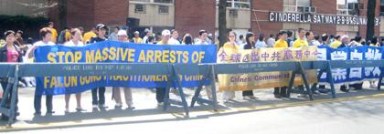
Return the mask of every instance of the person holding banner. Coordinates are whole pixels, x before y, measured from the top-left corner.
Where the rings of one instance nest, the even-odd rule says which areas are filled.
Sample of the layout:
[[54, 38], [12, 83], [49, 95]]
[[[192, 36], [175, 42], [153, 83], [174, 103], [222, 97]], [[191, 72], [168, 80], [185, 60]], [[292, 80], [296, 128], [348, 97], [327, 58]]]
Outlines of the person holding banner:
[[[210, 45], [211, 42], [210, 42], [208, 38], [208, 34], [206, 30], [200, 30], [199, 32], [199, 36], [195, 41], [194, 45]], [[212, 93], [210, 89], [205, 87], [206, 86], [201, 87], [204, 89], [202, 90], [205, 90], [209, 100], [212, 100]]]
[[[380, 47], [380, 43], [378, 43], [378, 38], [374, 36], [371, 40], [371, 44], [369, 44], [369, 46], [378, 47]], [[377, 86], [376, 82], [377, 83], [378, 82], [374, 80], [370, 80], [372, 81], [369, 81], [370, 85], [370, 88], [376, 88]]]
[[307, 41], [305, 40], [305, 36], [306, 32], [303, 28], [299, 28], [298, 31], [299, 38], [296, 39], [293, 44], [293, 48], [300, 48], [307, 47], [309, 46]]
[[[329, 36], [325, 33], [321, 35], [321, 45], [319, 46], [328, 46], [329, 44], [328, 45], [329, 37]], [[318, 92], [319, 91], [321, 93], [327, 93], [331, 90], [326, 89], [326, 86], [322, 84], [319, 84]]]
[[[253, 33], [252, 32], [248, 32], [246, 35], [246, 45], [244, 45], [244, 50], [249, 49], [255, 49], [255, 37]], [[242, 94], [243, 98], [246, 99], [256, 99], [253, 93], [253, 90], [248, 90], [250, 91], [243, 91]]]
[[[51, 41], [52, 35], [51, 31], [47, 28], [44, 28], [40, 30], [40, 35], [42, 40], [35, 43], [34, 44], [32, 48], [27, 52], [27, 55], [29, 58], [33, 58], [34, 56], [34, 52], [38, 47], [45, 46], [52, 46], [56, 45], [52, 42]], [[44, 92], [44, 90], [40, 89], [39, 89], [36, 87], [34, 99], [34, 103], [35, 113], [36, 116], [40, 116], [41, 114], [41, 99]], [[47, 114], [52, 114], [54, 113], [52, 103], [53, 96], [51, 95], [46, 95], [46, 100]]]
[[[240, 48], [239, 50], [237, 43], [236, 42], [236, 33], [233, 31], [232, 31], [228, 33], [228, 42], [225, 43], [221, 49], [227, 54], [230, 55], [239, 53]], [[234, 99], [235, 97], [235, 92], [233, 91], [223, 91], [223, 97], [224, 103], [226, 103]], [[227, 56], [229, 57], [223, 60], [225, 60], [224, 63], [231, 63], [233, 62], [231, 58], [230, 57], [232, 56]]]
[[[81, 40], [81, 31], [77, 28], [75, 28], [71, 30], [71, 37], [72, 39], [64, 44], [64, 46], [71, 47], [80, 47], [84, 46], [83, 42]], [[77, 93], [76, 96], [77, 105], [76, 110], [77, 112], [86, 111], [82, 108], [81, 103], [81, 93]], [[69, 103], [71, 94], [65, 94], [65, 113], [69, 113]]]
[[[288, 48], [288, 44], [286, 40], [287, 40], [287, 32], [283, 31], [282, 31], [278, 34], [279, 38], [275, 43], [274, 48], [281, 49], [286, 49]], [[275, 87], [274, 90], [274, 94], [275, 98], [287, 97], [288, 96], [287, 91], [287, 87]]]
[[[166, 89], [164, 88], [156, 88], [156, 99], [158, 103], [158, 106], [162, 106], [164, 103], [165, 96], [166, 92]], [[166, 29], [162, 31], [162, 40], [157, 43], [159, 45], [168, 45], [170, 44], [171, 32], [168, 30]]]
[[[105, 92], [106, 88], [104, 87], [100, 87], [92, 89], [92, 103], [93, 111], [104, 110], [106, 109], [105, 102]], [[98, 24], [96, 27], [97, 33], [98, 36], [91, 39], [90, 42], [91, 43], [95, 43], [105, 41], [107, 40], [106, 36], [106, 32], [108, 29], [106, 25], [102, 24]]]
[[[0, 48], [0, 62], [5, 63], [3, 62], [9, 63], [13, 63], [22, 62], [22, 53], [19, 47], [14, 43], [16, 39], [15, 38], [15, 32], [10, 30], [4, 33], [5, 39], [6, 42], [4, 46]], [[9, 93], [11, 94], [6, 94], [2, 95], [2, 100], [3, 98], [6, 102], [5, 106], [10, 109], [12, 92]], [[8, 84], [8, 78], [1, 78], [1, 86], [3, 90], [3, 94], [4, 93]], [[9, 116], [8, 118], [7, 116], [2, 114], [1, 116], [1, 120], [8, 120]], [[16, 111], [17, 113], [17, 109], [16, 107]]]
[[[113, 87], [112, 90], [112, 97], [115, 101], [116, 102], [115, 107], [117, 109], [121, 109], [122, 105], [122, 103], [120, 87]], [[132, 92], [130, 88], [126, 87], [124, 88], [123, 88], [126, 105], [128, 106], [128, 109], [134, 109], [132, 98]], [[127, 31], [123, 30], [119, 30], [117, 34], [118, 41], [121, 42], [129, 42], [128, 38]]]
[[[299, 38], [295, 40], [293, 44], [293, 48], [300, 48], [307, 47], [309, 46], [307, 40], [306, 42], [305, 37], [306, 31], [302, 28], [298, 28], [298, 32]], [[299, 90], [303, 91], [304, 90], [304, 86], [302, 85], [300, 85], [298, 86]], [[301, 97], [305, 97], [306, 96], [302, 94], [298, 95]]]

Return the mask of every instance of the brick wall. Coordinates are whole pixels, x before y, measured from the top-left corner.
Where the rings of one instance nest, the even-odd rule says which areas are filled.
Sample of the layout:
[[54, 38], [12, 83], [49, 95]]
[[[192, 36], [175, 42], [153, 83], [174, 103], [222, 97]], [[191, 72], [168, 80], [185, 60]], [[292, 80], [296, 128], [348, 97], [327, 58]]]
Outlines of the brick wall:
[[[253, 0], [252, 3], [252, 8], [256, 10], [258, 10], [251, 13], [251, 28], [253, 32], [258, 35], [260, 33], [264, 33], [265, 35], [274, 34], [278, 33], [282, 28], [283, 27], [282, 23], [269, 22], [268, 17], [269, 19], [269, 11], [283, 11], [283, 0]], [[255, 13], [257, 17], [256, 19], [255, 17]]]
[[95, 23], [103, 23], [107, 25], [124, 25], [126, 24], [126, 20], [128, 17], [128, 12], [129, 4], [128, 0], [96, 0], [95, 3], [95, 12], [94, 19]]
[[[311, 5], [317, 8], [317, 13], [320, 14], [337, 14], [337, 10], [336, 7], [337, 5], [336, 0], [312, 0], [311, 3], [312, 1]], [[319, 34], [327, 33], [330, 34], [336, 34], [336, 25], [324, 24], [311, 24], [311, 31], [312, 31]]]
[[94, 0], [80, 0], [82, 1], [76, 0], [68, 0], [68, 9], [67, 16], [68, 14], [67, 21], [68, 26], [75, 27], [77, 27], [82, 26], [86, 28], [85, 30], [88, 31], [87, 29], [88, 29], [93, 26], [94, 26], [94, 17], [95, 15], [93, 11], [94, 11]]
[[[360, 3], [363, 3], [364, 7], [364, 9], [360, 10], [360, 16], [367, 16], [367, 12], [368, 0], [360, 0]], [[366, 33], [367, 27], [362, 25], [360, 26], [359, 27], [359, 31], [361, 36], [364, 38], [366, 37]], [[379, 18], [380, 10], [380, 0], [376, 0], [376, 9], [375, 16]], [[379, 32], [380, 28], [379, 26], [375, 26], [375, 36], [379, 36], [380, 30]]]
[[189, 33], [193, 35], [193, 37], [197, 37], [199, 30], [204, 29], [208, 31], [210, 33], [215, 33], [216, 4], [216, 0], [175, 0], [175, 29], [179, 30], [179, 33]]
[[[103, 23], [107, 25], [126, 25], [126, 18], [128, 18], [128, 14], [129, 2], [126, 0], [107, 0], [109, 1], [103, 0], [67, 0], [67, 26], [72, 27], [77, 27], [81, 26], [85, 28], [86, 31], [93, 27], [99, 23]], [[57, 7], [51, 9], [49, 15], [50, 19], [56, 23], [58, 28], [61, 28], [59, 21], [61, 20], [58, 16], [59, 13]]]

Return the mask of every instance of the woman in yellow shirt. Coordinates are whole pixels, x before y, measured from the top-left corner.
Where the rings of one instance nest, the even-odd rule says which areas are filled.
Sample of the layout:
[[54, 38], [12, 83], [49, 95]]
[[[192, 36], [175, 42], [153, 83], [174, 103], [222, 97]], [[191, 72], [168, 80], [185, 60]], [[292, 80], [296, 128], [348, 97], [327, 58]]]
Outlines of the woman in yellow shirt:
[[[287, 32], [283, 31], [282, 30], [279, 34], [279, 38], [275, 43], [274, 48], [288, 48], [288, 44], [286, 40], [287, 40]], [[275, 87], [274, 90], [274, 94], [275, 98], [288, 97], [287, 88], [288, 87]]]
[[[228, 33], [228, 42], [225, 43], [221, 49], [221, 51], [224, 51], [228, 56], [227, 55], [223, 62], [224, 63], [230, 63], [234, 62], [231, 57], [233, 57], [230, 55], [236, 54], [240, 51], [239, 50], [237, 43], [236, 45], [236, 33], [232, 31]], [[233, 91], [224, 91], [223, 94], [223, 98], [224, 102], [228, 102], [229, 100], [233, 100], [235, 97], [235, 92]], [[228, 80], [224, 78], [220, 80]], [[228, 82], [230, 81], [225, 81]]]
[[287, 32], [283, 31], [282, 30], [279, 34], [279, 40], [276, 41], [274, 47], [275, 48], [288, 48], [288, 44], [286, 40], [287, 38]]

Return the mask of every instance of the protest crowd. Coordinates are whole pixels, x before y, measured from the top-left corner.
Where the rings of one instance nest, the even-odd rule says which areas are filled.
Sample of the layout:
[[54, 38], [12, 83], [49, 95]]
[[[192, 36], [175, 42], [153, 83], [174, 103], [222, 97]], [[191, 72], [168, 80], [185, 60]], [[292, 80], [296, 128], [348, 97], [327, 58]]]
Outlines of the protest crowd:
[[[154, 33], [148, 29], [141, 31], [131, 31], [118, 27], [109, 27], [103, 24], [99, 24], [85, 32], [83, 27], [66, 28], [61, 31], [57, 31], [54, 27], [54, 23], [50, 22], [47, 26], [38, 31], [41, 38], [37, 42], [30, 38], [26, 39], [23, 35], [22, 29], [17, 31], [3, 31], [4, 37], [0, 42], [1, 46], [0, 51], [0, 61], [8, 63], [22, 62], [27, 63], [33, 63], [35, 51], [38, 47], [60, 45], [71, 47], [83, 47], [94, 43], [106, 41], [130, 42], [138, 45], [142, 44], [165, 45], [218, 45], [218, 38], [209, 33], [214, 31], [201, 30], [197, 31], [198, 37], [193, 38], [191, 33], [179, 33], [177, 29], [169, 30], [165, 29], [160, 33]], [[339, 48], [359, 46], [374, 46], [379, 47], [384, 45], [384, 38], [380, 40], [379, 38], [373, 36], [372, 40], [364, 40], [361, 36], [351, 37], [347, 35], [332, 35], [325, 33], [316, 33], [316, 31], [310, 31], [300, 28], [296, 31], [281, 31], [276, 34], [272, 34], [268, 36], [261, 33], [255, 33], [249, 32], [245, 35], [238, 35], [232, 31], [228, 33], [228, 40], [221, 49], [224, 51], [233, 52], [249, 49], [266, 48], [301, 48], [311, 46], [328, 46], [332, 48]], [[115, 102], [115, 108], [120, 108], [134, 109], [135, 107], [133, 103], [132, 92], [130, 88], [122, 87], [112, 87], [112, 97]], [[92, 105], [93, 110], [107, 110], [105, 93], [106, 87], [99, 87], [91, 90], [92, 94]], [[41, 101], [43, 96], [39, 93], [35, 93], [34, 100], [34, 113], [36, 117], [42, 115], [41, 106]], [[351, 89], [358, 90], [362, 90], [362, 83], [355, 83], [353, 84], [347, 84], [340, 86], [340, 91], [347, 92]], [[34, 78], [20, 78], [19, 87], [35, 87], [36, 85]], [[287, 87], [275, 87], [273, 93], [276, 98], [281, 98], [288, 97], [287, 92]], [[75, 93], [76, 103], [75, 111], [79, 112], [88, 111], [82, 107], [82, 98], [81, 93]], [[53, 95], [45, 95], [46, 101], [46, 114], [54, 114], [52, 101]], [[156, 88], [156, 98], [158, 105], [163, 105], [163, 100], [165, 93], [165, 88]], [[224, 103], [235, 97], [234, 91], [224, 91], [223, 95]], [[70, 99], [71, 95], [66, 93], [65, 98], [65, 112], [67, 113], [71, 111]], [[251, 91], [242, 91], [243, 99], [255, 99], [252, 89]], [[329, 91], [325, 89], [325, 85], [320, 85], [319, 90], [314, 93], [328, 93]], [[1, 78], [1, 85], [4, 91], [8, 82], [6, 78]], [[371, 88], [376, 86], [375, 81], [369, 81]], [[230, 63], [232, 59], [229, 59], [225, 62]], [[5, 115], [1, 119], [8, 119]], [[7, 99], [7, 96], [3, 96], [2, 99]], [[302, 89], [302, 86], [297, 87]]]

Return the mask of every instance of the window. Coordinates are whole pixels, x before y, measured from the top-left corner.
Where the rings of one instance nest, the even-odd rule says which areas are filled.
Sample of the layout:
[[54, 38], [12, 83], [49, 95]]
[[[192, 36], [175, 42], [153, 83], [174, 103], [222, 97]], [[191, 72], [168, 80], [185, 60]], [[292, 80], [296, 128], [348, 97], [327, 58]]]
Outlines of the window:
[[150, 0], [131, 0], [129, 1], [142, 2], [150, 2]]
[[145, 5], [141, 4], [135, 4], [135, 13], [145, 13], [145, 12], [146, 8], [145, 10]]
[[[227, 0], [227, 7], [237, 9], [249, 9], [251, 8], [250, 1], [251, 0]], [[219, 2], [219, 1], [220, 0], [216, 0], [217, 6]]]
[[384, 16], [384, 0], [381, 0], [380, 3], [380, 15], [383, 16]]
[[237, 18], [238, 16], [238, 10], [234, 10], [233, 9], [229, 10], [229, 16], [233, 18]]
[[291, 12], [315, 12], [317, 8], [311, 7], [310, 0], [284, 0], [284, 11]]
[[337, 13], [343, 15], [356, 15], [358, 14], [358, 10], [363, 7], [362, 5], [358, 3], [358, 0], [337, 0]]
[[154, 0], [155, 3], [173, 3], [173, 0]]
[[164, 6], [160, 5], [159, 8], [159, 14], [168, 14], [169, 12], [169, 7], [168, 6]]

